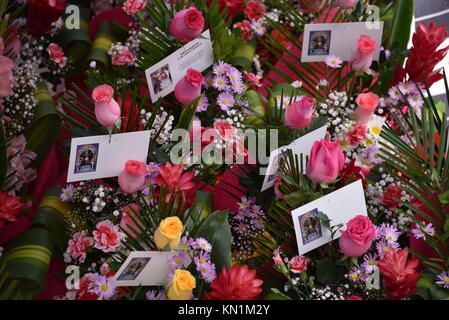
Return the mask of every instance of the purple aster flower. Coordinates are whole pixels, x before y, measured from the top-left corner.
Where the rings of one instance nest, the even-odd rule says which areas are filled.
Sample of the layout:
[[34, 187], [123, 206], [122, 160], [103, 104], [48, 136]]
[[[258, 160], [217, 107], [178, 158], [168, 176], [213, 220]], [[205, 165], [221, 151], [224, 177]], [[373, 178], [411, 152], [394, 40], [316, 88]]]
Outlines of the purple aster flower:
[[434, 282], [437, 283], [435, 284], [442, 285], [444, 288], [449, 289], [449, 271], [445, 272], [443, 272], [437, 276], [438, 281]]
[[372, 145], [368, 147], [363, 149], [361, 151], [364, 157], [369, 160], [372, 164], [379, 164], [384, 162], [384, 161], [379, 155], [379, 149], [377, 145]]
[[242, 73], [236, 68], [232, 66], [229, 66], [226, 70], [226, 74], [228, 77], [230, 81], [242, 81]]
[[411, 94], [412, 93], [416, 90], [416, 86], [413, 85], [413, 83], [407, 82], [403, 82], [399, 84], [399, 90], [405, 95]]
[[224, 75], [229, 67], [231, 67], [230, 65], [222, 61], [220, 61], [216, 64], [214, 64], [213, 69], [213, 73], [217, 75]]
[[207, 110], [209, 106], [209, 102], [206, 96], [202, 95], [200, 99], [197, 108], [196, 112], [202, 112]]
[[251, 219], [251, 224], [258, 229], [264, 229], [264, 224], [262, 219], [253, 219], [252, 221]]
[[201, 269], [202, 266], [210, 262], [210, 256], [208, 253], [202, 252], [200, 254], [194, 257], [194, 261], [198, 270]]
[[74, 186], [71, 184], [70, 184], [65, 187], [67, 188], [63, 188], [60, 195], [60, 199], [65, 202], [72, 200], [74, 193]]
[[233, 230], [237, 233], [241, 235], [244, 235], [247, 231], [248, 228], [247, 227], [244, 223], [241, 223], [233, 227]]
[[204, 78], [204, 82], [203, 87], [207, 89], [208, 88], [212, 87], [213, 86], [214, 76], [213, 74], [206, 74]]
[[188, 256], [188, 254], [184, 251], [178, 251], [178, 252], [172, 255], [168, 258], [168, 264], [171, 269], [174, 270], [178, 268], [183, 268], [187, 260]]
[[396, 252], [399, 248], [399, 244], [394, 242], [395, 243], [388, 243], [388, 241], [384, 239], [383, 239], [377, 243], [376, 248], [378, 252], [380, 259], [382, 259], [386, 253], [390, 250], [390, 248], [394, 249]]
[[364, 277], [364, 275], [361, 268], [356, 266], [354, 266], [350, 271], [348, 275], [350, 281], [354, 282], [355, 283], [363, 281]]
[[407, 100], [412, 108], [416, 110], [419, 110], [424, 104], [424, 102], [420, 95], [417, 95], [416, 94], [408, 96]]
[[245, 211], [249, 209], [254, 203], [251, 198], [246, 198], [248, 197], [245, 196], [241, 197], [241, 201], [236, 204], [239, 206], [239, 210], [243, 210]]
[[223, 75], [217, 75], [213, 78], [212, 85], [213, 87], [221, 91], [227, 90], [229, 86], [227, 77]]
[[252, 20], [251, 23], [251, 28], [254, 32], [256, 34], [259, 36], [263, 36], [265, 33], [266, 29], [263, 23], [263, 20], [261, 19], [257, 20]]
[[90, 279], [91, 280], [88, 286], [88, 291], [93, 294], [97, 295], [99, 300], [105, 300], [109, 299], [114, 295], [116, 291], [116, 287], [112, 278], [113, 277], [108, 277], [103, 275], [97, 274], [93, 274]]
[[378, 262], [377, 259], [377, 255], [375, 254], [365, 254], [363, 258], [364, 258], [364, 261], [362, 265], [363, 269], [368, 273], [370, 273], [374, 272]]
[[141, 189], [141, 193], [145, 195], [145, 196], [149, 196], [151, 193], [151, 188], [155, 183], [156, 185], [156, 180], [159, 174], [158, 169], [160, 165], [160, 164], [154, 162], [150, 162], [147, 167], [147, 172], [145, 178], [145, 183]]
[[412, 229], [412, 232], [415, 238], [418, 239], [423, 238], [423, 240], [427, 240], [426, 235], [428, 235], [432, 236], [435, 234], [435, 230], [432, 224], [430, 223], [423, 227], [418, 226], [420, 225], [416, 225], [414, 229]]
[[181, 239], [181, 243], [189, 247], [193, 247], [192, 246], [194, 242], [195, 241], [191, 238], [186, 236], [183, 236]]
[[400, 235], [400, 231], [395, 227], [391, 225], [386, 225], [384, 228], [383, 232], [383, 236], [387, 241], [390, 245], [390, 243], [395, 243]]
[[214, 264], [209, 262], [202, 265], [200, 269], [199, 267], [198, 270], [201, 274], [204, 279], [207, 283], [211, 283], [215, 280], [216, 276], [216, 269]]
[[239, 210], [238, 212], [234, 214], [233, 219], [238, 221], [242, 221], [248, 216], [248, 212], [244, 210]]
[[149, 290], [146, 294], [146, 299], [149, 300], [165, 300], [165, 292], [162, 290], [159, 291], [159, 292], [155, 290]]
[[392, 87], [388, 92], [389, 96], [394, 100], [396, 101], [400, 101], [404, 98], [403, 97], [397, 87]]
[[230, 82], [230, 86], [234, 92], [235, 93], [240, 94], [244, 92], [244, 86], [242, 81], [240, 80], [231, 80]]
[[234, 96], [227, 92], [221, 92], [217, 98], [217, 104], [220, 106], [221, 110], [227, 110], [232, 107], [233, 107], [235, 102], [234, 97]]
[[335, 56], [328, 56], [325, 61], [326, 65], [331, 68], [336, 69], [341, 68], [343, 61], [339, 57]]
[[211, 244], [205, 239], [200, 237], [201, 238], [197, 238], [196, 241], [197, 244], [200, 249], [205, 251], [206, 252], [211, 252], [212, 248]]

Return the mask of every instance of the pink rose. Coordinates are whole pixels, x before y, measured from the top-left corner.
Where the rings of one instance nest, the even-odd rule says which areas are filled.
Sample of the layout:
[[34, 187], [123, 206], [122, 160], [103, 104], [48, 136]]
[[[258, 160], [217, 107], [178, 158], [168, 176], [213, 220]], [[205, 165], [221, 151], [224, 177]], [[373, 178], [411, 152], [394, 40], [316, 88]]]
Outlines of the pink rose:
[[102, 125], [106, 127], [110, 127], [114, 125], [120, 117], [121, 113], [121, 109], [118, 103], [113, 97], [114, 91], [112, 87], [108, 85], [101, 85], [96, 87], [93, 91], [91, 96], [95, 104], [95, 113], [97, 121]]
[[85, 231], [78, 232], [74, 234], [72, 238], [68, 242], [67, 253], [69, 253], [72, 258], [77, 259], [78, 259], [81, 264], [85, 261], [87, 248], [92, 247], [94, 243], [94, 239], [92, 237], [88, 237], [87, 235], [87, 231], [83, 230]]
[[139, 229], [136, 225], [132, 220], [131, 218], [138, 221], [136, 217], [136, 213], [138, 216], [140, 213], [139, 207], [137, 204], [133, 203], [123, 208], [123, 212], [120, 223], [120, 227], [132, 236], [134, 237], [135, 235], [134, 231], [130, 228], [132, 228], [137, 231], [139, 231]]
[[366, 125], [361, 124], [357, 124], [354, 129], [348, 132], [346, 136], [346, 141], [351, 145], [357, 145], [361, 143], [365, 137], [367, 129]]
[[147, 167], [145, 163], [138, 161], [130, 160], [125, 163], [125, 168], [120, 174], [118, 178], [118, 182], [123, 192], [128, 193], [134, 193], [140, 190], [144, 186], [145, 182], [146, 169]]
[[124, 65], [128, 64], [133, 63], [135, 58], [133, 54], [128, 50], [122, 50], [117, 54], [113, 55], [111, 60], [113, 65]]
[[179, 80], [175, 87], [175, 96], [178, 101], [183, 104], [188, 104], [190, 103], [201, 94], [201, 85], [204, 81], [204, 79], [200, 72], [191, 68], [187, 70], [186, 76]]
[[334, 181], [337, 177], [339, 173], [343, 168], [345, 163], [345, 157], [342, 150], [340, 149], [338, 141], [331, 141], [321, 140], [315, 142], [311, 151], [309, 163], [307, 169], [307, 176], [311, 179], [319, 183], [328, 183]]
[[64, 67], [67, 61], [67, 57], [65, 57], [63, 50], [61, 47], [54, 43], [50, 43], [47, 49], [47, 51], [50, 57], [50, 60], [58, 64], [61, 68]]
[[366, 35], [362, 35], [357, 43], [358, 48], [354, 54], [352, 60], [352, 69], [355, 71], [367, 71], [370, 67], [372, 63], [373, 59], [373, 54], [377, 47], [377, 42], [370, 37]]
[[228, 141], [233, 140], [234, 136], [235, 136], [236, 130], [227, 120], [216, 120], [214, 124], [214, 128], [219, 135], [223, 140]]
[[303, 256], [296, 256], [292, 258], [290, 262], [290, 271], [294, 273], [298, 274], [308, 269], [307, 268], [307, 267], [310, 262], [311, 261]]
[[170, 31], [174, 37], [181, 41], [185, 41], [185, 42], [193, 40], [201, 34], [204, 27], [204, 19], [200, 11], [196, 7], [192, 6], [190, 8], [184, 9], [178, 12], [171, 22], [170, 27]]
[[370, 247], [373, 240], [375, 236], [375, 229], [373, 224], [369, 218], [363, 215], [359, 215], [351, 219], [347, 224], [346, 231], [340, 230], [341, 234], [342, 234], [339, 240], [339, 245], [341, 250], [347, 255], [353, 257], [358, 257], [364, 254]]
[[356, 5], [359, 0], [336, 0], [336, 4], [338, 7], [345, 8], [352, 8]]
[[358, 118], [358, 120], [362, 123], [366, 123], [369, 121], [373, 114], [376, 108], [379, 104], [379, 96], [373, 93], [369, 92], [367, 93], [363, 93], [358, 96], [356, 100], [356, 102], [358, 106], [354, 113]]
[[119, 247], [121, 243], [121, 239], [125, 236], [120, 231], [118, 227], [113, 224], [109, 219], [104, 221], [100, 222], [96, 225], [96, 230], [92, 232], [94, 237], [95, 243], [94, 247], [106, 253], [109, 252], [114, 252]]
[[284, 121], [286, 125], [295, 130], [303, 129], [310, 125], [312, 121], [313, 112], [314, 108], [314, 99], [309, 97], [302, 97], [300, 100], [295, 102], [288, 107], [285, 113], [285, 117]]
[[9, 58], [5, 56], [0, 56], [0, 97], [7, 97], [12, 95], [13, 94], [12, 85], [14, 78], [13, 70], [15, 65], [13, 61]]
[[136, 13], [144, 9], [146, 5], [146, 3], [145, 1], [137, 0], [126, 0], [122, 7], [125, 12], [129, 15], [135, 14]]

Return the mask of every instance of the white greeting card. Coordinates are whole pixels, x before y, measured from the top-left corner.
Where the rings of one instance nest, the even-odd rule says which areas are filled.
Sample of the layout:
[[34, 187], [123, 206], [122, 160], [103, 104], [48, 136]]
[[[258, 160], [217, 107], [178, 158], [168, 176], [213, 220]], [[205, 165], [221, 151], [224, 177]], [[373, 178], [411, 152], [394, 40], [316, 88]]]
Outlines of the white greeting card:
[[150, 131], [139, 131], [134, 132], [109, 135], [94, 136], [75, 138], [71, 140], [70, 158], [68, 171], [67, 182], [105, 178], [118, 176], [125, 167], [127, 160], [134, 160], [146, 162], [150, 140]]
[[[343, 230], [346, 230], [346, 223], [357, 215], [362, 215], [367, 216], [367, 211], [362, 181], [359, 180], [292, 211], [292, 217], [294, 224], [299, 254], [302, 255], [323, 245], [331, 241], [331, 232], [323, 226], [322, 221], [318, 218], [317, 213], [321, 212], [327, 215], [330, 220], [330, 225], [334, 226], [339, 224], [343, 224]], [[339, 238], [341, 234], [338, 230], [334, 235], [334, 239]]]
[[344, 61], [351, 61], [353, 56], [357, 49], [357, 42], [361, 35], [367, 35], [377, 42], [378, 46], [372, 57], [376, 62], [379, 58], [384, 22], [377, 22], [377, 28], [373, 27], [373, 23], [367, 22], [354, 22], [352, 23], [337, 23], [315, 24], [309, 24], [305, 25], [303, 46], [302, 49], [302, 62], [324, 62], [328, 56], [334, 56], [338, 57]]
[[181, 48], [168, 56], [164, 59], [149, 68], [145, 72], [153, 104], [159, 99], [173, 92], [177, 82], [185, 76], [188, 68], [192, 68], [200, 72], [204, 71], [213, 64], [214, 59], [211, 39], [209, 30], [206, 30], [201, 36], [196, 39], [189, 42]]
[[[116, 286], [151, 286], [164, 285], [169, 274], [169, 270], [168, 259], [173, 255], [177, 253], [177, 251], [134, 251], [129, 254], [126, 260], [122, 265], [113, 278]], [[191, 261], [188, 254], [184, 267], [187, 267]]]
[[327, 130], [327, 126], [323, 126], [297, 139], [289, 145], [279, 148], [271, 152], [264, 180], [261, 191], [264, 191], [274, 186], [275, 180], [282, 174], [280, 167], [279, 162], [287, 158], [287, 150], [291, 149], [293, 153], [298, 155], [299, 158], [302, 153], [304, 159], [309, 156], [314, 143], [316, 141], [320, 140], [324, 138]]

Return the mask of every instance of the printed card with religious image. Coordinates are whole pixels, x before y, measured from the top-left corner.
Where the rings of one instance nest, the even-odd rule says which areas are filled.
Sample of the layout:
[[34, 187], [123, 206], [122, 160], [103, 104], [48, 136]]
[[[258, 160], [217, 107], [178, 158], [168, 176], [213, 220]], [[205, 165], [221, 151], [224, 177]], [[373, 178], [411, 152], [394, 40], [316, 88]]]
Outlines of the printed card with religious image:
[[[169, 270], [168, 259], [177, 253], [177, 251], [135, 251], [130, 253], [126, 260], [122, 265], [113, 278], [116, 286], [150, 286], [163, 285], [166, 281], [169, 274]], [[190, 257], [186, 261], [185, 268], [190, 264]]]
[[288, 149], [291, 149], [293, 153], [298, 155], [298, 158], [302, 154], [304, 158], [309, 156], [314, 143], [314, 142], [322, 139], [325, 137], [327, 126], [323, 126], [297, 139], [289, 145], [279, 148], [271, 152], [264, 180], [261, 191], [264, 191], [274, 186], [275, 180], [282, 174], [281, 172], [282, 162], [287, 160], [288, 155]]
[[[299, 254], [302, 255], [321, 246], [326, 244], [331, 241], [331, 232], [325, 228], [319, 216], [320, 212], [325, 214], [330, 220], [330, 225], [334, 226], [342, 224], [344, 231], [347, 222], [358, 215], [362, 215], [367, 216], [367, 211], [362, 181], [359, 180], [292, 211], [292, 217], [294, 225]], [[337, 231], [334, 236], [334, 240], [340, 237], [341, 233]]]
[[357, 42], [362, 35], [367, 35], [377, 42], [378, 46], [373, 55], [373, 60], [378, 61], [379, 57], [384, 23], [380, 21], [375, 23], [369, 22], [335, 23], [315, 24], [307, 24], [305, 27], [301, 62], [324, 62], [328, 56], [334, 56], [338, 57], [344, 61], [351, 61], [357, 49]]
[[152, 102], [156, 102], [160, 98], [165, 96], [173, 92], [177, 82], [185, 76], [187, 69], [191, 68], [201, 72], [205, 70], [213, 64], [214, 59], [211, 39], [209, 30], [206, 30], [196, 39], [189, 42], [185, 45], [156, 64], [152, 66], [145, 71], [146, 77], [152, 100]]
[[71, 141], [70, 156], [67, 180], [69, 182], [105, 178], [118, 176], [125, 167], [125, 163], [129, 160], [136, 160], [146, 162], [150, 139], [150, 131], [140, 131], [127, 133], [114, 134], [110, 137], [107, 135], [73, 138]]

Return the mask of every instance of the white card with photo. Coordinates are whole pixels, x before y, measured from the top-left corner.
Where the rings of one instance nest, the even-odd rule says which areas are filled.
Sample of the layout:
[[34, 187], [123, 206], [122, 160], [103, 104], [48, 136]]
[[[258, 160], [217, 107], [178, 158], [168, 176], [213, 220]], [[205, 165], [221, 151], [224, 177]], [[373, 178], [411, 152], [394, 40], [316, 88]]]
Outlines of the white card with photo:
[[159, 99], [173, 92], [177, 82], [185, 76], [188, 68], [192, 68], [200, 72], [204, 71], [213, 64], [214, 59], [211, 39], [209, 30], [206, 30], [196, 39], [189, 42], [181, 48], [168, 56], [156, 64], [152, 66], [145, 71], [148, 85], [153, 103]]
[[134, 160], [146, 162], [150, 140], [151, 131], [139, 131], [134, 132], [109, 135], [93, 136], [75, 138], [71, 139], [70, 157], [68, 171], [67, 182], [71, 182], [104, 178], [114, 177], [118, 176], [125, 167], [127, 160]]
[[361, 35], [367, 35], [377, 42], [378, 47], [373, 56], [374, 61], [378, 61], [379, 58], [384, 22], [378, 22], [378, 28], [369, 28], [371, 24], [364, 22], [355, 22], [351, 23], [337, 23], [315, 24], [309, 24], [305, 25], [304, 38], [302, 50], [302, 62], [324, 62], [328, 56], [334, 56], [338, 57], [344, 61], [351, 61], [357, 49], [357, 42]]
[[[116, 286], [151, 286], [164, 285], [169, 274], [169, 270], [168, 259], [173, 255], [177, 253], [177, 251], [134, 251], [129, 254], [126, 260], [122, 265], [113, 278]], [[187, 254], [187, 260], [185, 266], [186, 267], [192, 262]]]
[[274, 186], [275, 180], [282, 174], [280, 168], [279, 161], [285, 160], [288, 154], [286, 150], [291, 149], [293, 153], [298, 155], [299, 158], [302, 153], [304, 159], [309, 156], [314, 143], [314, 142], [322, 139], [326, 136], [327, 126], [323, 126], [297, 139], [290, 144], [277, 149], [271, 152], [264, 180], [261, 191], [264, 191]]
[[[292, 211], [292, 217], [294, 224], [299, 254], [302, 255], [321, 246], [326, 244], [331, 241], [331, 232], [323, 226], [322, 222], [316, 214], [319, 212], [326, 214], [330, 220], [330, 225], [334, 226], [339, 224], [343, 224], [342, 230], [346, 230], [346, 223], [357, 215], [362, 215], [367, 216], [367, 211], [362, 181], [359, 180]], [[334, 240], [339, 238], [341, 234], [338, 230], [334, 236]]]

